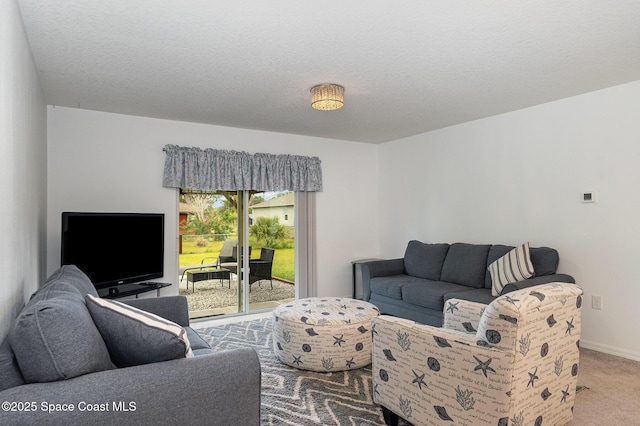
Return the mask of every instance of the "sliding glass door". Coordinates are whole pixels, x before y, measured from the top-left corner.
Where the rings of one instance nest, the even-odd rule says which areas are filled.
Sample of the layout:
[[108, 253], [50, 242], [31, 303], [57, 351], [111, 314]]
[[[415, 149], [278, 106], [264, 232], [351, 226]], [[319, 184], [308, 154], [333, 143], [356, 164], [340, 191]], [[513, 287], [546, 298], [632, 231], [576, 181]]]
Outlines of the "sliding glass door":
[[295, 299], [296, 294], [295, 275], [296, 246], [295, 241], [295, 194], [291, 192], [264, 192], [248, 191], [226, 192], [198, 192], [180, 191], [180, 251], [179, 255], [180, 277], [180, 294], [187, 296], [191, 318], [231, 314], [241, 314], [268, 310], [281, 303]]

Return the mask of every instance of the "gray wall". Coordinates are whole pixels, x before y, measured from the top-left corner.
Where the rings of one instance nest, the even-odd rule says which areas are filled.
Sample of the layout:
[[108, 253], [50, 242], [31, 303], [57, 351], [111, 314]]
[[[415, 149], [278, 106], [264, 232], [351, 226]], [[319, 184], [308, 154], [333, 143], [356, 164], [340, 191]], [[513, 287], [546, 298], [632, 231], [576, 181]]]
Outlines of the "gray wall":
[[46, 110], [19, 11], [15, 1], [0, 1], [0, 92], [0, 341], [6, 336], [10, 323], [22, 307], [24, 302], [37, 287], [45, 273], [46, 205]]

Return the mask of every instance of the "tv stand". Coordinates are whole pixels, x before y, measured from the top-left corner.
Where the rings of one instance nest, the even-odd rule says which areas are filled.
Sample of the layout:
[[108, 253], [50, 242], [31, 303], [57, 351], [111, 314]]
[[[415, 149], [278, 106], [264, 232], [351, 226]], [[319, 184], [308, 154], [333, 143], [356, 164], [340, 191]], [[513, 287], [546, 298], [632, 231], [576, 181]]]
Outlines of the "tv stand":
[[98, 291], [99, 297], [107, 299], [116, 299], [131, 296], [135, 296], [137, 299], [139, 294], [157, 290], [157, 296], [160, 296], [160, 289], [166, 287], [171, 286], [171, 283], [155, 282], [145, 282], [141, 283], [125, 284], [108, 288], [100, 289]]

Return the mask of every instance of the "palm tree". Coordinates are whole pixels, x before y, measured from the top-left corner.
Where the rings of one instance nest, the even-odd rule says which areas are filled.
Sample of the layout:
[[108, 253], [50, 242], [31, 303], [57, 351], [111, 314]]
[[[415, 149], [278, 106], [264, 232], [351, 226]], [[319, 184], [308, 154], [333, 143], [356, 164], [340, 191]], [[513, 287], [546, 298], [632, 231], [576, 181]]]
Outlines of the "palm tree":
[[286, 235], [286, 227], [279, 223], [278, 217], [258, 217], [250, 228], [250, 236], [263, 243], [265, 247], [276, 248]]

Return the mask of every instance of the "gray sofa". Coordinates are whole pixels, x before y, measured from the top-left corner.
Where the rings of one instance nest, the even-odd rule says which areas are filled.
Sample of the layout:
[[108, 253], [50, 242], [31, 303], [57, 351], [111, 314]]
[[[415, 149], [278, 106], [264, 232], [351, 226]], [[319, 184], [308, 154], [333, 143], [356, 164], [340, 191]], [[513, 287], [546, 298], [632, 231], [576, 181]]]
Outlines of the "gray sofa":
[[[377, 306], [381, 313], [409, 319], [432, 326], [442, 326], [444, 304], [448, 299], [455, 298], [488, 304], [497, 297], [492, 295], [492, 278], [487, 268], [495, 261], [501, 258], [515, 248], [511, 246], [458, 243], [450, 244], [427, 244], [414, 240], [409, 242], [403, 258], [367, 262], [362, 265], [363, 299]], [[570, 275], [556, 273], [559, 260], [558, 252], [554, 249], [546, 247], [530, 248], [530, 259], [535, 272], [533, 277], [506, 285], [500, 294], [505, 294], [521, 288], [553, 282], [576, 283]]]
[[[260, 425], [260, 362], [255, 351], [246, 349], [216, 352], [190, 327], [186, 298], [178, 296], [130, 300], [125, 303], [175, 322], [181, 338], [186, 331], [188, 343], [182, 338], [182, 352], [177, 354], [152, 348], [159, 340], [145, 341], [146, 335], [135, 336], [141, 341], [138, 350], [143, 356], [159, 358], [163, 361], [120, 367], [116, 366], [106, 335], [93, 321], [89, 295], [98, 296], [88, 277], [74, 266], [65, 266], [53, 274], [31, 298], [13, 324], [7, 338], [0, 347], [0, 401], [4, 402], [0, 415], [0, 424], [130, 425], [191, 424]], [[138, 341], [129, 337], [123, 346]]]

